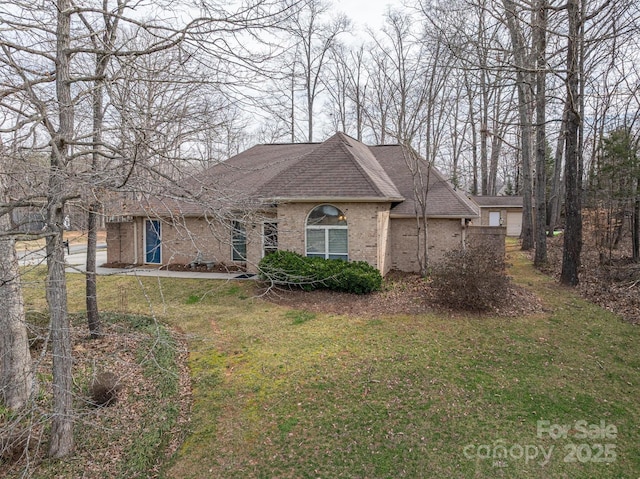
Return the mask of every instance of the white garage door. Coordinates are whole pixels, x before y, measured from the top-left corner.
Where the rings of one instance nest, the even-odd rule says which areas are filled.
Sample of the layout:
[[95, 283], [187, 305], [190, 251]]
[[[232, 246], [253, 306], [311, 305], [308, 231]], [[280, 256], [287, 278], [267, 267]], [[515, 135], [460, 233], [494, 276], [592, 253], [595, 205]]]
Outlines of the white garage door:
[[514, 236], [519, 237], [521, 233], [522, 225], [522, 213], [518, 212], [507, 212], [507, 236]]

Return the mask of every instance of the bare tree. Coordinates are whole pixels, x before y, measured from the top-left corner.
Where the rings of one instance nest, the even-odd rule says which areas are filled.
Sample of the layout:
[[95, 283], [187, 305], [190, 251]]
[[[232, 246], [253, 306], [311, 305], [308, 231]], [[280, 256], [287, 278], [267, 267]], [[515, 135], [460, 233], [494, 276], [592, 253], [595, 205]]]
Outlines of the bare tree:
[[314, 114], [315, 102], [322, 90], [325, 70], [331, 51], [336, 44], [337, 38], [348, 29], [350, 22], [343, 14], [327, 21], [324, 17], [328, 11], [328, 6], [324, 4], [322, 0], [310, 0], [305, 7], [292, 17], [289, 31], [297, 45], [300, 45], [300, 55], [298, 59], [301, 71], [307, 118], [307, 141], [312, 142], [314, 130]]
[[560, 281], [564, 284], [575, 286], [579, 281], [580, 256], [582, 248], [582, 222], [581, 199], [582, 177], [581, 179], [582, 161], [581, 152], [579, 146], [579, 132], [582, 123], [581, 108], [580, 82], [581, 72], [580, 51], [582, 47], [583, 17], [582, 5], [580, 0], [568, 0], [567, 5], [568, 30], [566, 91], [567, 105], [567, 127], [565, 149], [565, 203], [566, 215], [562, 267]]
[[376, 143], [385, 145], [388, 134], [390, 128], [389, 124], [391, 120], [391, 102], [388, 101], [392, 94], [391, 77], [386, 73], [390, 68], [390, 61], [385, 53], [380, 49], [373, 48], [371, 54], [371, 59], [366, 70], [370, 80], [370, 97], [365, 109], [364, 114], [367, 123], [373, 134]]
[[[7, 408], [14, 410], [20, 409], [26, 405], [31, 395], [33, 382], [31, 359], [29, 348], [24, 307], [20, 282], [20, 275], [14, 237], [7, 234], [11, 231], [10, 208], [0, 207], [0, 303], [4, 309], [0, 317], [0, 397]], [[0, 175], [0, 198], [5, 206], [10, 204], [5, 175], [7, 158], [1, 150], [0, 163], [3, 167], [3, 171]]]
[[332, 122], [331, 127], [333, 132], [342, 131], [355, 137], [359, 141], [363, 141], [367, 95], [366, 61], [364, 45], [354, 48], [350, 48], [340, 43], [331, 53], [331, 60], [328, 66], [328, 73], [324, 81], [328, 99], [326, 109], [329, 113]]
[[516, 84], [518, 95], [518, 104], [522, 166], [522, 185], [521, 190], [523, 198], [522, 243], [522, 250], [531, 250], [534, 246], [534, 232], [532, 198], [533, 183], [532, 178], [532, 127], [531, 114], [533, 102], [531, 86], [534, 82], [531, 72], [535, 70], [531, 57], [531, 53], [524, 33], [521, 17], [522, 13], [513, 0], [502, 0], [507, 24], [511, 38], [511, 44], [516, 80]]
[[431, 179], [431, 163], [425, 159], [409, 145], [404, 145], [403, 152], [405, 163], [409, 170], [413, 181], [413, 187], [415, 202], [416, 238], [417, 242], [416, 247], [416, 256], [420, 270], [420, 274], [425, 277], [428, 273], [429, 261], [429, 234], [427, 209], [428, 205], [428, 198]]
[[[90, 167], [91, 174], [95, 176], [103, 164], [101, 152], [102, 151], [105, 108], [104, 103], [106, 74], [110, 59], [115, 46], [119, 22], [128, 4], [127, 0], [120, 0], [113, 12], [108, 12], [106, 8], [101, 12], [103, 25], [101, 31], [97, 31], [87, 16], [81, 12], [80, 18], [90, 34], [91, 45], [94, 50], [95, 63], [93, 76], [92, 105], [92, 147]], [[101, 329], [99, 315], [97, 292], [96, 266], [97, 238], [99, 224], [98, 217], [101, 211], [100, 192], [93, 189], [88, 193], [87, 218], [86, 299], [87, 320], [91, 337], [95, 339], [100, 336]]]
[[547, 211], [546, 192], [547, 183], [546, 174], [547, 147], [546, 130], [546, 76], [547, 72], [546, 57], [547, 11], [547, 0], [537, 0], [535, 6], [535, 25], [533, 39], [533, 47], [536, 58], [536, 70], [535, 74], [536, 80], [536, 123], [535, 127], [536, 135], [536, 184], [535, 207], [536, 212], [535, 249], [534, 264], [539, 267], [543, 266], [547, 261], [546, 232], [547, 219], [546, 215]]
[[[44, 191], [31, 192], [24, 198], [12, 199], [10, 206], [40, 204], [45, 210], [45, 227], [38, 235], [46, 238], [47, 271], [46, 292], [50, 318], [50, 333], [53, 357], [53, 405], [49, 454], [54, 457], [63, 457], [73, 450], [72, 357], [66, 288], [63, 230], [65, 204], [72, 199], [79, 199], [86, 190], [96, 206], [101, 190], [118, 186], [134, 168], [136, 158], [128, 155], [117, 133], [122, 131], [123, 109], [114, 114], [113, 101], [102, 103], [106, 96], [115, 91], [113, 84], [124, 80], [115, 70], [109, 71], [112, 58], [133, 59], [186, 44], [208, 54], [218, 52], [220, 62], [226, 55], [237, 60], [224, 65], [224, 69], [246, 63], [241, 48], [237, 48], [228, 41], [210, 42], [223, 36], [240, 37], [242, 32], [253, 32], [279, 21], [292, 10], [291, 3], [280, 7], [277, 2], [260, 1], [253, 5], [246, 5], [231, 15], [218, 11], [197, 19], [154, 19], [143, 22], [134, 16], [125, 18], [126, 2], [120, 1], [110, 10], [108, 2], [75, 5], [69, 0], [61, 0], [50, 9], [27, 3], [16, 3], [0, 9], [4, 24], [10, 27], [0, 30], [1, 73], [0, 102], [4, 121], [0, 134], [11, 140], [13, 147], [46, 152], [49, 161], [42, 173], [47, 179]], [[162, 178], [162, 167], [155, 168], [158, 157], [186, 158], [185, 139], [194, 137], [193, 125], [181, 122], [163, 151], [148, 142], [138, 141], [145, 149], [146, 168]], [[154, 39], [141, 50], [137, 48], [131, 36], [125, 37], [116, 45], [117, 24], [125, 22]], [[147, 123], [149, 138], [157, 134], [159, 125]], [[92, 334], [99, 331], [97, 323], [92, 322]], [[90, 297], [90, 308], [95, 312], [98, 308]], [[212, 75], [210, 69], [199, 76]], [[181, 81], [171, 77], [166, 83]], [[194, 83], [192, 78], [182, 84]]]
[[548, 199], [549, 204], [548, 223], [548, 236], [553, 237], [555, 228], [559, 221], [562, 203], [563, 189], [561, 178], [563, 162], [564, 144], [566, 130], [567, 110], [567, 104], [565, 103], [559, 130], [555, 150], [553, 166], [553, 174], [550, 192]]
[[[71, 149], [74, 133], [74, 105], [71, 89], [72, 85], [71, 70], [71, 0], [60, 0], [57, 5], [56, 40], [55, 54], [56, 76], [57, 129], [53, 124], [48, 127], [51, 144], [46, 226], [49, 234], [46, 241], [48, 271], [46, 283], [46, 296], [49, 307], [53, 362], [53, 414], [49, 452], [52, 457], [64, 457], [73, 450], [72, 358], [69, 316], [68, 317], [63, 237], [64, 204], [68, 198], [66, 190], [66, 170], [71, 159]], [[52, 119], [45, 110], [40, 113]], [[34, 98], [33, 102], [38, 104], [40, 99]]]

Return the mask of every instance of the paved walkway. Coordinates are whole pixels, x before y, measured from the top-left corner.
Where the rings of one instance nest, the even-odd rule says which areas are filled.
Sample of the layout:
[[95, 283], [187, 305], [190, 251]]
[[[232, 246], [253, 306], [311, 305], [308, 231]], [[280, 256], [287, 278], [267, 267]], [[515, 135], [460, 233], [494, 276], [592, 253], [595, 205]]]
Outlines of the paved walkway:
[[[98, 266], [95, 271], [99, 275], [121, 275], [144, 276], [201, 279], [234, 280], [255, 280], [257, 276], [244, 273], [227, 273], [176, 271], [161, 270], [157, 268], [145, 266], [126, 268], [106, 268]], [[66, 272], [71, 273], [84, 273], [86, 270], [86, 248], [71, 246], [71, 254], [65, 255], [65, 261], [67, 265]], [[43, 250], [31, 251], [27, 254], [22, 255], [20, 262], [23, 265], [27, 265], [42, 264], [46, 263], [45, 255]], [[96, 264], [100, 265], [106, 263], [107, 259], [106, 250], [106, 245], [98, 245], [98, 249], [96, 257]]]

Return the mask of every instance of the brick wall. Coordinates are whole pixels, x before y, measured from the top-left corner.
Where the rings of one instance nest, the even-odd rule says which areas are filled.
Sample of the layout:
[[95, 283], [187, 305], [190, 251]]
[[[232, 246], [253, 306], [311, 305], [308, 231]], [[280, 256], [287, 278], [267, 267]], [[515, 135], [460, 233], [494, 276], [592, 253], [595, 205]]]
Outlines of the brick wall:
[[[416, 222], [416, 218], [391, 218], [391, 240], [390, 245], [392, 253], [392, 269], [414, 272], [420, 271], [417, 255], [418, 242]], [[429, 264], [438, 263], [447, 251], [461, 248], [463, 240], [463, 227], [460, 219], [429, 219], [428, 224]]]
[[134, 222], [123, 222], [121, 223], [106, 223], [107, 263], [117, 263], [134, 264]]
[[[341, 210], [347, 218], [348, 232], [348, 245], [350, 261], [365, 261], [373, 266], [378, 267], [379, 254], [378, 219], [379, 213], [388, 213], [390, 207], [389, 203], [346, 203], [332, 202], [330, 204]], [[310, 212], [316, 207], [324, 203], [291, 203], [279, 205], [277, 209], [279, 244], [279, 249], [293, 251], [304, 255], [306, 246], [305, 239], [306, 220]]]
[[[232, 264], [231, 253], [231, 233], [228, 225], [208, 221], [204, 218], [188, 217], [190, 218], [161, 219], [161, 226], [161, 259], [163, 264], [179, 263], [183, 264], [193, 262], [201, 251], [201, 260], [228, 264]], [[107, 261], [134, 264], [137, 260], [137, 264], [144, 264], [145, 260], [144, 247], [144, 238], [145, 218], [139, 217], [132, 222], [124, 223], [107, 223]], [[249, 234], [253, 231], [248, 226], [247, 233], [255, 241], [254, 235]]]
[[[415, 218], [389, 218], [390, 203], [330, 203], [342, 211], [347, 217], [350, 260], [367, 262], [385, 274], [391, 269], [418, 272], [419, 268], [416, 257], [417, 245]], [[201, 260], [232, 265], [231, 250], [231, 234], [229, 225], [198, 218], [162, 220], [162, 263], [188, 263], [196, 259], [198, 252], [202, 252]], [[291, 203], [278, 205], [277, 210], [247, 220], [247, 270], [254, 271], [262, 256], [262, 221], [277, 219], [279, 249], [305, 254], [305, 229], [307, 215], [321, 203]], [[144, 263], [144, 238], [145, 218], [136, 218], [134, 223], [108, 223], [107, 228], [108, 260], [133, 264], [137, 253], [137, 263]], [[429, 262], [438, 262], [446, 251], [461, 247], [463, 239], [463, 228], [460, 219], [430, 219], [429, 224]]]
[[504, 256], [506, 252], [505, 247], [506, 227], [473, 226], [467, 228], [467, 237], [466, 241], [469, 248], [481, 248], [493, 250], [499, 255]]

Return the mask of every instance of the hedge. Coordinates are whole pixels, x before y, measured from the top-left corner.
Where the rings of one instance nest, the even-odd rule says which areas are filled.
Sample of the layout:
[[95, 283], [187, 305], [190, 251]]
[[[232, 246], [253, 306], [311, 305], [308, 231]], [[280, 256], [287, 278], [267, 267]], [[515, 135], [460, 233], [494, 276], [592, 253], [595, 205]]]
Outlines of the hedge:
[[379, 271], [364, 261], [350, 262], [312, 257], [305, 257], [290, 251], [278, 251], [264, 257], [259, 264], [260, 278], [275, 284], [299, 287], [307, 291], [318, 289], [326, 289], [357, 294], [366, 294], [380, 289], [382, 285], [382, 277]]

